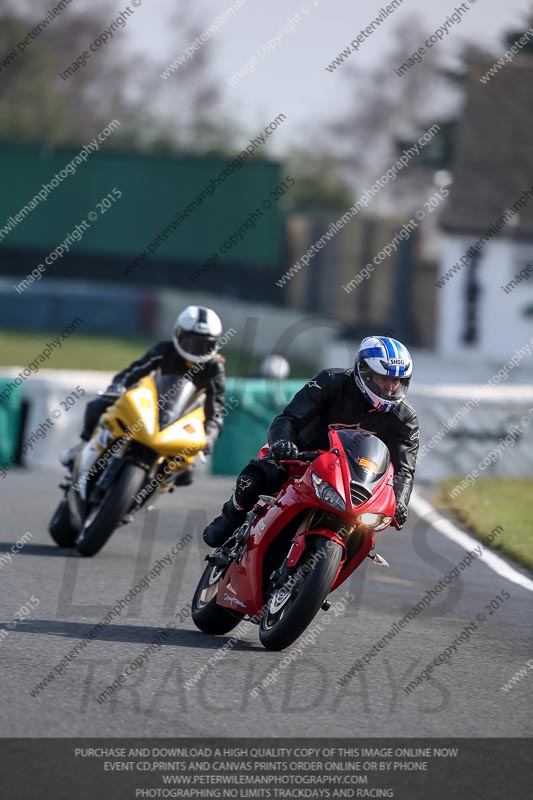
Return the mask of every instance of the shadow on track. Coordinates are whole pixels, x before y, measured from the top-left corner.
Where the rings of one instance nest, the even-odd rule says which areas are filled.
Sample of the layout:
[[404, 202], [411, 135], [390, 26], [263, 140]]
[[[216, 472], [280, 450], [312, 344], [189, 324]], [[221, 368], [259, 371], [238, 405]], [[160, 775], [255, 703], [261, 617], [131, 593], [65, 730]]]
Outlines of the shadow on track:
[[[160, 646], [165, 647], [188, 647], [196, 649], [205, 649], [216, 650], [222, 647], [232, 637], [228, 636], [214, 636], [205, 634], [201, 632], [174, 628], [166, 628], [162, 626], [154, 627], [135, 625], [116, 625], [108, 624], [94, 636], [83, 640], [88, 642], [95, 641], [123, 642], [141, 644], [149, 644], [153, 642], [155, 637], [163, 631], [168, 631], [170, 635]], [[95, 623], [86, 623], [50, 620], [33, 619], [20, 622], [12, 629], [12, 633], [25, 633], [56, 636], [72, 639], [80, 640], [95, 627]], [[233, 646], [233, 650], [249, 652], [257, 650], [264, 652], [264, 648], [258, 644], [244, 641], [238, 641]], [[0, 630], [7, 628], [7, 623], [0, 623]]]
[[[15, 553], [12, 553], [12, 557], [27, 556], [43, 556], [69, 558], [82, 558], [77, 552], [71, 548], [60, 548], [54, 544], [30, 544], [28, 543]], [[17, 543], [4, 542], [0, 542], [0, 552], [8, 552]]]

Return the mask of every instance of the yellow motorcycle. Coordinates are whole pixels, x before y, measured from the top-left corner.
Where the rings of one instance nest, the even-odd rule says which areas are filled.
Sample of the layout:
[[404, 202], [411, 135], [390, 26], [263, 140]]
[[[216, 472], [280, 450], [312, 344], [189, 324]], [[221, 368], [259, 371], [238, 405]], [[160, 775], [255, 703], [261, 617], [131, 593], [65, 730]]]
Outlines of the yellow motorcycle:
[[191, 467], [196, 457], [205, 446], [204, 390], [199, 390], [188, 380], [181, 377], [153, 373], [120, 395], [101, 417], [92, 437], [78, 454], [71, 474], [62, 486], [66, 494], [52, 517], [49, 527], [50, 536], [60, 547], [75, 547], [83, 556], [93, 556], [103, 547], [117, 527], [132, 520], [132, 516], [160, 492], [172, 490], [178, 475]]

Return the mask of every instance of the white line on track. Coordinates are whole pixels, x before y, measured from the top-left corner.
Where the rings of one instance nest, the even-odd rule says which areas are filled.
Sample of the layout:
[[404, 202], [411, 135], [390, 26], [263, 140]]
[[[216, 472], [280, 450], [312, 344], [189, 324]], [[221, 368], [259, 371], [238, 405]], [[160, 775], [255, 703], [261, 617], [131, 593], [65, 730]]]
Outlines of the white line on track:
[[[441, 533], [449, 539], [467, 550], [471, 550], [476, 546], [481, 546], [483, 551], [481, 562], [501, 576], [529, 591], [533, 592], [533, 581], [522, 574], [493, 552], [481, 545], [480, 541], [461, 530], [448, 519], [441, 516], [429, 523], [433, 528]], [[438, 511], [414, 490], [410, 502], [410, 508], [419, 517], [424, 518], [431, 514], [439, 515]]]

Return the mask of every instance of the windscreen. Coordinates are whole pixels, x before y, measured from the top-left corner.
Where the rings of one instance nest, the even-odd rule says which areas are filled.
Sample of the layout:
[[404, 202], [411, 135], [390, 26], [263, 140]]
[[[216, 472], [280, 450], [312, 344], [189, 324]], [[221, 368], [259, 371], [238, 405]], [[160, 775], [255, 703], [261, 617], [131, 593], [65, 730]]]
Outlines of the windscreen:
[[201, 399], [196, 388], [192, 383], [181, 376], [169, 375], [153, 376], [158, 391], [159, 423], [160, 430], [167, 427], [182, 417], [201, 403]]
[[374, 435], [353, 429], [337, 430], [337, 432], [347, 456], [351, 474], [353, 480], [363, 484], [372, 484], [381, 478], [386, 472], [390, 459], [389, 451], [385, 444]]

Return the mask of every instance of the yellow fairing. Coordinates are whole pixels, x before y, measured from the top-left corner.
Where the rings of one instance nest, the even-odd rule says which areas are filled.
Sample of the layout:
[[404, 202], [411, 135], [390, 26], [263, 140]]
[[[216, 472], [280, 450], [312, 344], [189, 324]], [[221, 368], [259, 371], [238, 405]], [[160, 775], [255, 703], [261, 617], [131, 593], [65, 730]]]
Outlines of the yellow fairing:
[[152, 378], [149, 376], [142, 379], [139, 384], [130, 389], [115, 402], [102, 417], [102, 423], [118, 438], [128, 433], [131, 440], [138, 442], [152, 449], [162, 457], [171, 458], [181, 455], [186, 461], [176, 468], [181, 469], [194, 461], [194, 456], [205, 447], [206, 441], [204, 424], [205, 418], [203, 406], [196, 408], [162, 430], [159, 429], [159, 413], [157, 388]]

